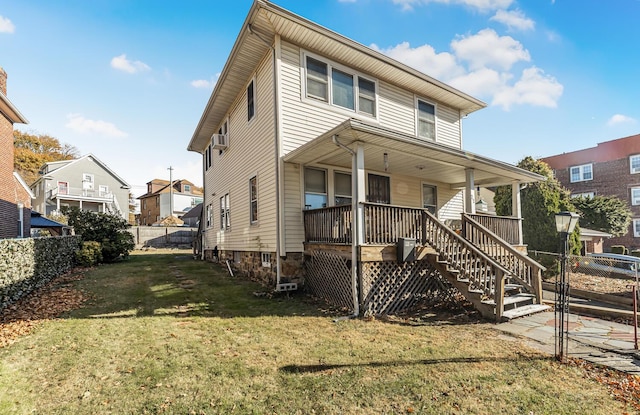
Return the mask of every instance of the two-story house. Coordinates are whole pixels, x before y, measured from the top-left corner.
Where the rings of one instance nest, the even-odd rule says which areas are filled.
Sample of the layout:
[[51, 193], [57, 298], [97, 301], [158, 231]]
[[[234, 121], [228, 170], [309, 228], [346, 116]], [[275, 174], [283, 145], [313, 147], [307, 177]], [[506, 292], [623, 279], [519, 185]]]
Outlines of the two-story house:
[[556, 178], [562, 185], [570, 191], [572, 197], [614, 196], [626, 201], [632, 213], [632, 223], [628, 231], [625, 235], [604, 240], [604, 249], [609, 250], [612, 245], [623, 245], [631, 249], [640, 249], [640, 134], [600, 143], [593, 147], [542, 158], [553, 170]]
[[203, 201], [203, 193], [202, 188], [196, 186], [191, 182], [185, 179], [178, 180], [174, 180], [171, 186], [169, 181], [161, 179], [155, 179], [147, 183], [147, 192], [138, 198], [140, 201], [140, 225], [152, 225], [159, 222], [168, 216], [181, 217]]
[[14, 159], [13, 124], [18, 123], [28, 124], [27, 120], [17, 109], [7, 97], [7, 73], [0, 67], [0, 238], [30, 237], [30, 222], [32, 201], [33, 195], [24, 181], [14, 169]]
[[82, 210], [115, 214], [129, 221], [129, 193], [130, 185], [93, 154], [89, 154], [77, 159], [49, 162], [42, 166], [37, 180], [31, 185], [31, 189], [35, 196], [34, 209], [45, 215], [60, 212], [62, 207], [77, 207]]
[[[541, 302], [537, 265], [523, 254], [520, 218], [503, 218], [475, 214], [475, 188], [510, 184], [513, 190], [514, 212], [519, 213], [519, 185], [540, 180], [541, 176], [462, 149], [462, 118], [486, 106], [483, 102], [395, 60], [269, 2], [255, 0], [187, 148], [203, 155], [204, 193], [202, 252], [207, 260], [215, 255], [280, 290], [296, 289], [302, 281], [310, 291], [358, 314], [381, 314], [407, 306], [437, 278], [445, 278], [470, 296], [478, 294], [474, 304], [481, 309], [483, 301], [492, 302], [487, 315], [503, 317], [504, 285], [511, 277], [529, 286], [534, 302]], [[497, 262], [507, 258], [523, 266], [518, 272]], [[493, 258], [478, 247], [500, 245]], [[497, 234], [481, 231], [490, 226]]]

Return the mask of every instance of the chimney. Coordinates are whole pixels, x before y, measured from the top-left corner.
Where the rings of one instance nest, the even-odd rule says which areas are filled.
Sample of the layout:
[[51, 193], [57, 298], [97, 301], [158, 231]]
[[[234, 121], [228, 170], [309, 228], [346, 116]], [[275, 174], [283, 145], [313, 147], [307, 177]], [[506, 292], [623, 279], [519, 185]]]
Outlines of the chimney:
[[1, 66], [0, 69], [0, 92], [2, 92], [6, 97], [7, 93], [7, 74]]

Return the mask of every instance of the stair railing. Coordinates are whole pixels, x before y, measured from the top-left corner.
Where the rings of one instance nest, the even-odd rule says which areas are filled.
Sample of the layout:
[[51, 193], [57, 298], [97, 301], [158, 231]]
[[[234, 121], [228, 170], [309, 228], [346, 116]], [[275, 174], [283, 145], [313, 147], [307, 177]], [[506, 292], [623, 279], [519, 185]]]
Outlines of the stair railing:
[[462, 276], [469, 280], [470, 290], [481, 290], [486, 299], [493, 299], [495, 303], [496, 320], [501, 320], [504, 309], [504, 288], [505, 278], [510, 276], [510, 271], [436, 218], [429, 212], [424, 209], [422, 215], [423, 233], [423, 240], [434, 248], [442, 260], [446, 261], [449, 266], [459, 271]]
[[528, 289], [528, 291], [536, 295], [538, 303], [542, 303], [542, 272], [546, 268], [534, 260], [516, 249], [489, 229], [466, 214], [462, 214], [462, 230], [464, 238], [469, 241], [507, 269], [510, 271], [511, 277]]

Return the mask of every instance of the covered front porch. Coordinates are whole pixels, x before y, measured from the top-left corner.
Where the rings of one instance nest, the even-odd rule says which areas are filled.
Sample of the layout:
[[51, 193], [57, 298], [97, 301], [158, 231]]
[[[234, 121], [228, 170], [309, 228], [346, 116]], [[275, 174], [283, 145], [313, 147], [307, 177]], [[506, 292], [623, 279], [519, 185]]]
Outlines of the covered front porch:
[[[521, 230], [520, 189], [522, 184], [542, 180], [541, 176], [516, 167], [431, 141], [427, 141], [352, 119], [293, 151], [284, 157], [284, 162], [300, 164], [304, 169], [310, 166], [351, 172], [351, 194], [341, 190], [339, 197], [324, 197], [327, 203], [315, 208], [307, 200], [308, 190], [305, 186], [304, 243], [307, 285], [318, 294], [341, 298], [340, 305], [351, 308], [355, 314], [385, 314], [406, 307], [422, 291], [447, 280], [469, 298], [468, 293], [477, 296], [476, 307], [489, 304], [484, 314], [500, 319], [505, 315], [505, 293], [517, 285], [530, 294], [534, 303], [541, 303], [540, 272], [542, 267], [527, 257]], [[475, 209], [477, 187], [491, 187], [506, 184], [512, 185], [513, 217], [477, 214]], [[322, 275], [342, 275], [340, 284], [335, 280], [322, 280]], [[371, 185], [371, 175], [388, 177]], [[393, 201], [394, 197], [411, 203], [402, 205]], [[430, 193], [425, 195], [423, 183], [429, 184]], [[389, 188], [380, 191], [380, 182], [387, 183]], [[390, 197], [381, 200], [386, 193]]]

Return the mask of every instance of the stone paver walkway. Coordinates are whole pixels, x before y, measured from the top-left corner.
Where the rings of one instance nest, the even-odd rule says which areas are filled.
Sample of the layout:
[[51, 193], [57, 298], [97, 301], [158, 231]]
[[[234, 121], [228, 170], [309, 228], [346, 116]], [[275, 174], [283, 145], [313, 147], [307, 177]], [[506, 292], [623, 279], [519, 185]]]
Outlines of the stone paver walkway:
[[[634, 349], [634, 330], [632, 325], [627, 325], [592, 317], [569, 314], [568, 356], [582, 359], [597, 364], [607, 366], [626, 373], [640, 375], [640, 352]], [[554, 312], [550, 311], [536, 314], [512, 320], [508, 322], [497, 324], [496, 328], [500, 331], [520, 336], [528, 340], [529, 345], [546, 353], [555, 354], [555, 330], [556, 322]]]

